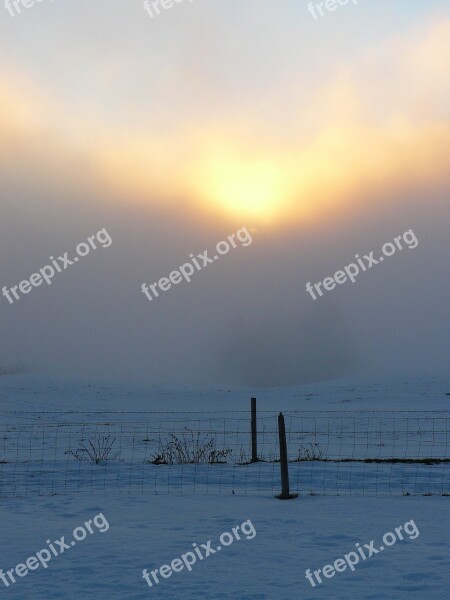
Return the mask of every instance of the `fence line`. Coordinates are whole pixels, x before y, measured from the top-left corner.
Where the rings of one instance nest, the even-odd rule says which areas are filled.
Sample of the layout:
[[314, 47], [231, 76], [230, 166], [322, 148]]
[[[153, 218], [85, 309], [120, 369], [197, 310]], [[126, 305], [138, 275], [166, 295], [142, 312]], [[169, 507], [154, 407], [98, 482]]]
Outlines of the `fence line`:
[[[277, 495], [280, 491], [280, 444], [277, 412], [270, 411], [253, 412], [253, 425], [250, 411], [91, 411], [46, 412], [38, 414], [64, 415], [67, 421], [0, 422], [0, 497], [86, 493], [199, 493]], [[290, 492], [302, 494], [367, 495], [450, 494], [450, 411], [287, 411], [284, 415], [286, 435], [286, 455], [289, 471]], [[69, 421], [65, 415], [121, 415], [120, 419]], [[31, 416], [39, 413], [24, 411], [2, 411], [0, 415]], [[136, 420], [133, 415], [145, 415], [146, 419]]]

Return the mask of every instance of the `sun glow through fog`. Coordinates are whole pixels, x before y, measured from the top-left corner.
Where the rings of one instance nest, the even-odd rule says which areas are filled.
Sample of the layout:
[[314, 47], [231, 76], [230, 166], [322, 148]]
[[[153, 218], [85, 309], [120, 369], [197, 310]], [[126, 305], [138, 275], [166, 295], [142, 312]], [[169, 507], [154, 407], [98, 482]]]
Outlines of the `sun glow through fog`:
[[[450, 133], [447, 114], [450, 90], [447, 76], [450, 45], [450, 21], [432, 20], [427, 27], [380, 43], [375, 55], [363, 56], [343, 70], [337, 65], [328, 79], [314, 85], [304, 99], [300, 92], [309, 82], [294, 73], [290, 91], [300, 96], [287, 121], [272, 122], [257, 104], [226, 110], [219, 120], [215, 112], [198, 111], [196, 104], [170, 114], [170, 120], [157, 101], [152, 109], [141, 114], [134, 125], [125, 127], [115, 114], [90, 113], [88, 100], [84, 111], [76, 109], [76, 104], [36, 85], [32, 77], [1, 69], [0, 74], [0, 165], [22, 180], [24, 161], [29, 165], [26, 176], [60, 184], [61, 174], [77, 188], [79, 184], [78, 169], [82, 166], [87, 186], [97, 185], [120, 203], [127, 201], [151, 211], [158, 206], [178, 207], [197, 213], [199, 218], [236, 221], [268, 226], [319, 223], [333, 215], [345, 218], [345, 211], [356, 211], [361, 201], [389, 202], [393, 192], [421, 187], [430, 191], [448, 179], [447, 161]], [[290, 105], [282, 96], [276, 112], [282, 115]], [[389, 75], [389, 103], [385, 97], [385, 77]], [[206, 94], [207, 106], [213, 106], [214, 91]], [[99, 86], [98, 95], [106, 98], [109, 91]], [[175, 78], [167, 87], [176, 91], [178, 84]]]
[[208, 160], [199, 167], [193, 182], [195, 193], [208, 208], [215, 208], [232, 217], [250, 218], [260, 221], [272, 221], [282, 209], [289, 203], [290, 195], [290, 186], [288, 185], [286, 173], [273, 161], [266, 159], [234, 157], [222, 155]]

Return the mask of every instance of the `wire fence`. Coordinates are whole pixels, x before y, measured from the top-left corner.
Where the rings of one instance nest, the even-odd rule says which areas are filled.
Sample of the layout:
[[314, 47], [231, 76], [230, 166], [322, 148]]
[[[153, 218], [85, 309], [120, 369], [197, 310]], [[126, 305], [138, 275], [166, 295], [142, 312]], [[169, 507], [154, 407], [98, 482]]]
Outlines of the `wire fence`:
[[[15, 411], [8, 414], [0, 412], [0, 497], [46, 496], [58, 494], [71, 495], [80, 493], [175, 494], [201, 493], [274, 496], [280, 492], [280, 453], [277, 414], [272, 411], [259, 412], [252, 430], [250, 414], [243, 411], [229, 412], [91, 413], [88, 418], [75, 412], [45, 414]], [[450, 412], [332, 412], [287, 411], [284, 415], [291, 491], [301, 494], [367, 495], [450, 495]], [[11, 421], [2, 425], [6, 417]]]

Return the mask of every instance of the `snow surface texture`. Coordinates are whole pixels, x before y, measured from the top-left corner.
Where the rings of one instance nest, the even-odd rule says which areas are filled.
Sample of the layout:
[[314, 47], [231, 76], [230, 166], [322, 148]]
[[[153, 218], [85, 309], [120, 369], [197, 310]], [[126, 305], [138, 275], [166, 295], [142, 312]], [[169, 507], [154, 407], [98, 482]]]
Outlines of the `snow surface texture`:
[[[450, 552], [449, 497], [417, 496], [382, 498], [304, 496], [291, 501], [277, 501], [268, 494], [261, 497], [206, 494], [167, 495], [141, 494], [110, 494], [90, 496], [84, 495], [0, 499], [0, 569], [11, 569], [46, 546], [46, 539], [70, 538], [73, 529], [103, 511], [111, 527], [105, 534], [97, 532], [50, 562], [48, 569], [38, 568], [7, 588], [0, 582], [1, 597], [20, 600], [139, 599], [155, 597], [186, 600], [197, 598], [257, 600], [324, 599], [448, 599], [450, 595]], [[0, 423], [42, 420], [55, 421], [59, 416], [44, 411], [145, 410], [205, 410], [247, 409], [249, 390], [207, 390], [129, 389], [117, 386], [72, 385], [34, 376], [0, 377]], [[256, 392], [261, 410], [335, 410], [343, 408], [397, 410], [447, 410], [450, 404], [446, 382], [424, 378], [420, 381], [384, 385], [334, 382], [279, 390], [260, 390]], [[257, 532], [255, 539], [238, 541], [194, 566], [192, 572], [175, 573], [151, 589], [142, 578], [142, 569], [156, 569], [192, 549], [192, 543], [217, 542], [220, 535], [250, 518]], [[344, 571], [312, 589], [305, 576], [305, 569], [318, 570], [355, 549], [355, 543], [365, 544], [373, 540], [379, 547], [383, 534], [413, 519], [421, 533], [416, 539], [403, 541], [358, 564], [355, 572]], [[6, 411], [42, 411], [39, 415], [11, 414]]]

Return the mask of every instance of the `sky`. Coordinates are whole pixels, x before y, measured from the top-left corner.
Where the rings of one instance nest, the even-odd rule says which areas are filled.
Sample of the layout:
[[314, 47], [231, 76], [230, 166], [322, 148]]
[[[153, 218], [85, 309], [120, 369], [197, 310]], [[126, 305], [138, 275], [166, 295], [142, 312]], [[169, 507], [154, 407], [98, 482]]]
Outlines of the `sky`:
[[[447, 0], [361, 0], [314, 19], [303, 0], [198, 0], [181, 2], [151, 18], [138, 0], [43, 0], [13, 16], [0, 6], [0, 257], [0, 287], [17, 285], [66, 251], [72, 256], [76, 245], [104, 228], [113, 240], [109, 247], [100, 248], [13, 303], [0, 296], [0, 365], [23, 363], [52, 372], [84, 377], [178, 383], [204, 382], [225, 385], [284, 386], [343, 377], [449, 373], [449, 278], [450, 12]], [[157, 282], [189, 260], [245, 227], [253, 243], [236, 247], [187, 281], [149, 301], [140, 286]], [[305, 284], [320, 282], [372, 250], [378, 257], [382, 246], [411, 229], [417, 238], [417, 248], [405, 247], [369, 271], [313, 300]]]

